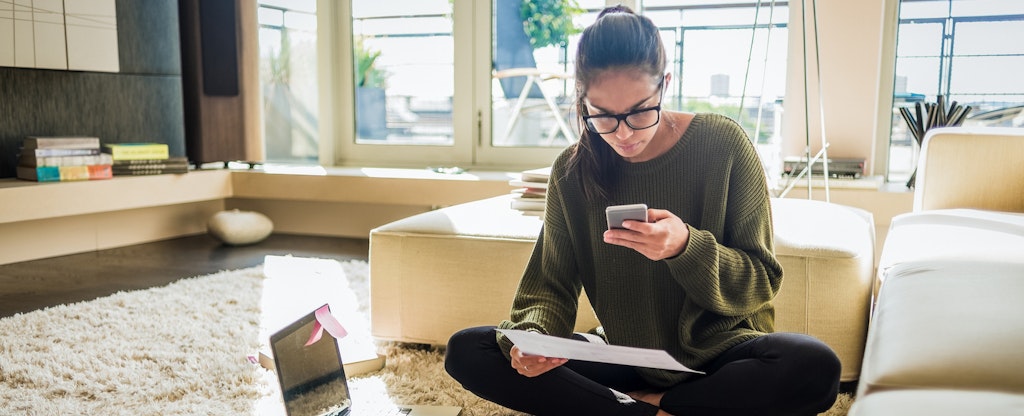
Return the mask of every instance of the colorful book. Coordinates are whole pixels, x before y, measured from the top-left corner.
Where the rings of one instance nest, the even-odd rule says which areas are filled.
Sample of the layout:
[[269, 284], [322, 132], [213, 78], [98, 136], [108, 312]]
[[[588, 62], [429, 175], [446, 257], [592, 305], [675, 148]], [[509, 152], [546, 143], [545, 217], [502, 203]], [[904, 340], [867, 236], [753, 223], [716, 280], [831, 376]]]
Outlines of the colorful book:
[[58, 167], [60, 174], [60, 180], [63, 181], [89, 180], [89, 171], [88, 166], [82, 165], [79, 166], [62, 166]]
[[23, 149], [96, 149], [100, 148], [100, 142], [98, 137], [50, 137], [30, 136], [23, 140]]
[[109, 164], [100, 164], [98, 165], [88, 165], [87, 168], [88, 168], [89, 180], [108, 179], [113, 177], [113, 173]]
[[104, 144], [104, 152], [111, 154], [114, 160], [127, 160], [134, 159], [138, 160], [151, 159], [167, 159], [169, 156], [169, 145], [160, 143], [118, 143], [114, 144]]
[[41, 166], [37, 167], [25, 166], [18, 166], [16, 169], [16, 176], [20, 179], [41, 182], [76, 181], [88, 180], [107, 179], [112, 178], [113, 174], [110, 165], [82, 165], [80, 166]]
[[53, 182], [60, 181], [60, 171], [59, 167], [53, 166], [36, 167], [24, 166], [18, 166], [16, 169], [16, 175], [19, 179], [43, 182]]

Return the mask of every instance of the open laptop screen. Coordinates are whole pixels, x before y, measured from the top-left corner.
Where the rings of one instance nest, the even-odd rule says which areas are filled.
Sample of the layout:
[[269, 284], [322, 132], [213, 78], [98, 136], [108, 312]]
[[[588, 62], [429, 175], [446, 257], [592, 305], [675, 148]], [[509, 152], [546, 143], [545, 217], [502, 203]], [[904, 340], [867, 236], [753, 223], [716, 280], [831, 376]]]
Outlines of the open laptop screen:
[[304, 346], [313, 330], [316, 316], [312, 312], [271, 336], [271, 347], [286, 409], [289, 416], [345, 415], [351, 404], [343, 365], [340, 355], [337, 340], [331, 336], [323, 336], [316, 342], [308, 346]]

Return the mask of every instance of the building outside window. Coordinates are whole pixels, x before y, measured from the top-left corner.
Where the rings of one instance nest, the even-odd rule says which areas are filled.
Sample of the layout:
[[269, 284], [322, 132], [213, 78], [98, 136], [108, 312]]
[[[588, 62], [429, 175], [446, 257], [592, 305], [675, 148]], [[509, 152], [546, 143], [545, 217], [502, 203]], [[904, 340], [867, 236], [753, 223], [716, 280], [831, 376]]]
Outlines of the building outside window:
[[893, 105], [889, 143], [888, 181], [907, 181], [917, 163], [918, 147], [899, 111], [900, 107], [914, 108], [915, 104], [923, 102], [935, 103], [939, 95], [944, 96], [944, 102], [972, 108], [962, 125], [1024, 127], [1024, 77], [1024, 44], [1015, 40], [1024, 38], [1024, 2], [1012, 0], [900, 0]]

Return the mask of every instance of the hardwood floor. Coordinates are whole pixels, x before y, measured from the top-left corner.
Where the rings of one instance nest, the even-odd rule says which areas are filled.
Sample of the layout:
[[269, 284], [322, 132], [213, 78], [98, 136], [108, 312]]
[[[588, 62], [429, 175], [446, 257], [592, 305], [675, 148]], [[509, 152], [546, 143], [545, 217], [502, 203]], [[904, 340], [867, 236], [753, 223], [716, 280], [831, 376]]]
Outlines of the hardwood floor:
[[265, 255], [290, 255], [298, 257], [332, 258], [337, 260], [368, 259], [369, 241], [364, 239], [274, 234], [258, 244], [243, 246], [226, 246], [206, 234], [125, 247], [10, 264], [0, 266], [0, 318], [66, 303], [89, 300], [126, 290], [134, 290], [165, 285], [179, 279], [229, 270], [251, 267], [262, 264]]

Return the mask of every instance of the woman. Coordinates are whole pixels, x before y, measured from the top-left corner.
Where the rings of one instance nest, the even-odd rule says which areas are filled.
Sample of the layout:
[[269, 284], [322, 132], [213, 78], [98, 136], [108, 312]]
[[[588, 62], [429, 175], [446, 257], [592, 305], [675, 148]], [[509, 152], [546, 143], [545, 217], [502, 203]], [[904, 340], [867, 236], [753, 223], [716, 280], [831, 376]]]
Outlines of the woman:
[[[811, 415], [827, 410], [837, 398], [840, 364], [833, 350], [818, 340], [802, 334], [774, 333], [774, 310], [771, 302], [781, 285], [782, 269], [774, 255], [769, 194], [760, 162], [743, 129], [725, 116], [667, 111], [661, 108], [665, 87], [669, 81], [664, 48], [653, 22], [619, 5], [604, 10], [580, 38], [576, 63], [577, 98], [584, 130], [580, 141], [563, 152], [553, 164], [543, 228], [514, 298], [510, 319], [500, 323], [499, 328], [526, 330], [562, 337], [586, 338], [572, 332], [580, 289], [586, 290], [608, 344], [665, 350], [683, 365], [707, 373], [700, 374], [526, 355], [492, 327], [469, 328], [452, 336], [446, 354], [446, 370], [467, 389], [490, 401], [531, 414], [574, 415]], [[608, 205], [647, 203], [648, 222], [626, 221], [623, 229], [607, 229], [604, 210]]]

